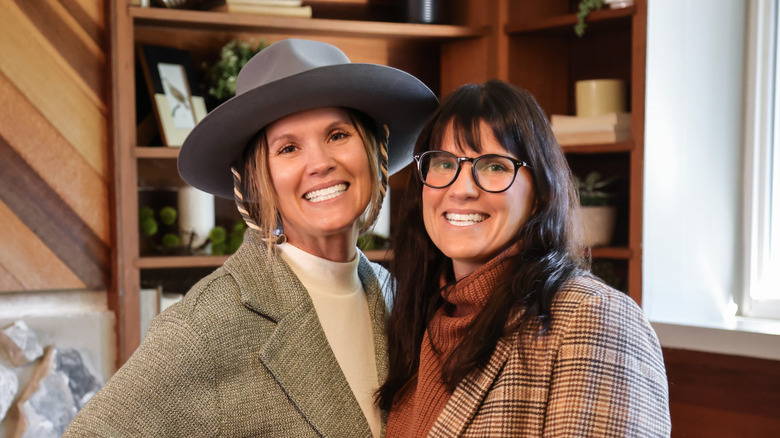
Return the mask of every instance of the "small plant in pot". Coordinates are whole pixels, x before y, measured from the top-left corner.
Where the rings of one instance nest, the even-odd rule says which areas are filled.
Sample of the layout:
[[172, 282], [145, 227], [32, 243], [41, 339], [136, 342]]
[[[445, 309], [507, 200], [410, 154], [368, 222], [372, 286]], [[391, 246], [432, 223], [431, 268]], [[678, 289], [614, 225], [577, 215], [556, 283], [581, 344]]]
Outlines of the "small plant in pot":
[[171, 206], [164, 206], [158, 212], [148, 206], [144, 206], [139, 209], [139, 226], [141, 238], [140, 247], [141, 254], [167, 254], [165, 255], [177, 254], [181, 252], [181, 240], [178, 234], [177, 226], [178, 214], [177, 209]]
[[213, 62], [203, 64], [206, 74], [206, 92], [209, 99], [209, 105], [213, 108], [235, 96], [236, 79], [241, 68], [256, 54], [268, 46], [263, 38], [257, 42], [253, 39], [247, 42], [239, 39], [232, 39], [221, 48], [219, 58]]
[[587, 246], [593, 247], [609, 245], [613, 237], [617, 212], [615, 204], [617, 197], [615, 193], [604, 190], [617, 179], [617, 175], [602, 180], [600, 172], [592, 171], [583, 179], [575, 175], [574, 179], [579, 193], [581, 208], [581, 216], [583, 228], [583, 243]]
[[587, 26], [585, 20], [592, 10], [597, 10], [602, 8], [604, 4], [604, 0], [580, 0], [578, 4], [578, 10], [576, 14], [578, 21], [574, 28], [575, 32], [578, 37], [582, 37], [584, 35], [585, 29]]

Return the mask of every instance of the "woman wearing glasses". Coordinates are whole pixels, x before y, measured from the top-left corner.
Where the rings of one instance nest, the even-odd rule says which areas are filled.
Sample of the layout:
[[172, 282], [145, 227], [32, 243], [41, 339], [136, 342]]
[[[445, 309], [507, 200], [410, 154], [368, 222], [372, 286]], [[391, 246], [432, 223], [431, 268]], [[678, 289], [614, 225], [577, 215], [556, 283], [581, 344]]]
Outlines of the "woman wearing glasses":
[[567, 163], [550, 130], [547, 119], [531, 95], [504, 82], [491, 81], [481, 85], [465, 85], [449, 96], [425, 127], [416, 145], [417, 174], [411, 176], [404, 208], [408, 228], [394, 237], [395, 261], [391, 270], [398, 282], [389, 328], [390, 370], [377, 398], [381, 407], [390, 411], [386, 433], [390, 437], [431, 436], [669, 436], [670, 430], [667, 383], [661, 350], [656, 336], [639, 307], [624, 294], [609, 287], [588, 272], [575, 212], [578, 204]]

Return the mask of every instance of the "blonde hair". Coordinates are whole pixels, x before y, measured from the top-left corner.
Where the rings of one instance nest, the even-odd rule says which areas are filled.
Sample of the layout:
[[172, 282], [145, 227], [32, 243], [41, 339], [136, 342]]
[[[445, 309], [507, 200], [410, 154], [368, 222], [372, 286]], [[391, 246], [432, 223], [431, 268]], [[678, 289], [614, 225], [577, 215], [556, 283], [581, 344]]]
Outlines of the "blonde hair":
[[[251, 139], [245, 151], [243, 173], [233, 166], [234, 184], [234, 196], [238, 210], [249, 227], [258, 231], [262, 240], [266, 241], [269, 256], [274, 250], [281, 228], [281, 219], [278, 206], [278, 201], [271, 178], [268, 163], [268, 148], [264, 127]], [[388, 180], [387, 163], [387, 150], [388, 132], [386, 124], [381, 132], [373, 120], [365, 114], [356, 110], [345, 108], [364, 145], [368, 157], [370, 173], [378, 177], [372, 179], [371, 197], [368, 206], [361, 217], [361, 234], [371, 229], [377, 218], [386, 194]]]

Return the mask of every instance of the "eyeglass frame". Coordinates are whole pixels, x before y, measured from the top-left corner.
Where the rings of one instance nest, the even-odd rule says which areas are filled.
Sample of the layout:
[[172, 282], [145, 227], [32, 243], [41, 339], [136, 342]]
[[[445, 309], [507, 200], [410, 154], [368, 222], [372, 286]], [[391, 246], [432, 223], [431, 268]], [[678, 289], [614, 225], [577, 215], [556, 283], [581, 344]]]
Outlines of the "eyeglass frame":
[[[417, 165], [417, 174], [420, 181], [426, 186], [435, 189], [443, 189], [452, 185], [457, 179], [462, 168], [461, 162], [470, 162], [472, 165], [471, 170], [473, 182], [482, 190], [488, 193], [502, 193], [509, 189], [513, 184], [516, 178], [519, 169], [525, 167], [530, 169], [530, 167], [526, 162], [507, 156], [499, 154], [485, 154], [474, 158], [466, 157], [459, 157], [447, 151], [439, 150], [431, 150], [415, 154], [414, 159]], [[480, 183], [475, 164], [475, 162], [484, 157], [491, 157], [489, 156], [504, 158], [510, 160], [514, 166], [514, 171], [513, 176], [506, 188], [498, 191], [493, 191], [485, 189]], [[432, 153], [445, 153], [450, 155], [456, 159], [456, 171], [451, 181], [446, 185], [439, 187], [431, 185], [426, 182], [422, 172], [422, 161], [425, 155]]]

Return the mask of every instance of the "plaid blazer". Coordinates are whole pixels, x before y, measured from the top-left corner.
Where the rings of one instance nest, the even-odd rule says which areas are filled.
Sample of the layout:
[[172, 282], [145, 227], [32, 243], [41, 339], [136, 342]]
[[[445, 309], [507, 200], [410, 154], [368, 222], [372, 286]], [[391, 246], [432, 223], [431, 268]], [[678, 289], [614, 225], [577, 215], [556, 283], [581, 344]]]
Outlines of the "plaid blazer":
[[485, 367], [474, 371], [459, 384], [429, 433], [428, 437], [669, 437], [671, 428], [668, 399], [668, 388], [661, 348], [654, 331], [635, 302], [625, 295], [589, 278], [582, 277], [569, 282], [559, 293], [552, 305], [552, 326], [544, 336], [518, 332], [499, 341], [495, 351]]
[[[194, 286], [184, 299], [156, 317], [141, 345], [127, 362], [85, 406], [66, 430], [65, 437], [249, 437], [268, 436], [291, 437], [371, 437], [369, 425], [329, 345], [308, 292], [281, 258], [268, 259], [264, 244], [253, 231], [248, 230], [243, 245], [221, 267]], [[358, 274], [365, 290], [372, 322], [379, 382], [384, 381], [387, 371], [387, 344], [384, 329], [386, 311], [382, 288], [388, 272], [359, 253]]]

